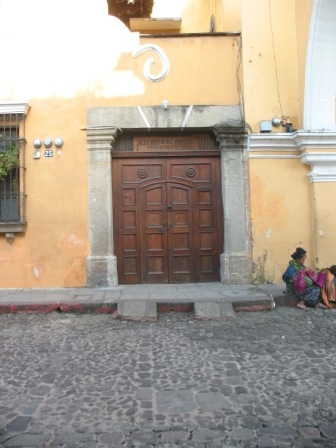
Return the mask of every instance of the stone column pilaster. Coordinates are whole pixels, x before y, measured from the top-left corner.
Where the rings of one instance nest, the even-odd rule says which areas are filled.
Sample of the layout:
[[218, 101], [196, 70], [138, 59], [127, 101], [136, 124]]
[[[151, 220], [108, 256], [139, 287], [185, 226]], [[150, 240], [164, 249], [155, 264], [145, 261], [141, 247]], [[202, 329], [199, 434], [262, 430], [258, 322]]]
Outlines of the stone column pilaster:
[[224, 284], [249, 284], [251, 281], [251, 241], [250, 232], [249, 199], [248, 169], [246, 149], [247, 147], [247, 135], [244, 127], [231, 127], [217, 125], [214, 129], [214, 133], [220, 146], [221, 154], [222, 192], [223, 207], [224, 239], [223, 253], [221, 255], [221, 282]]
[[118, 285], [117, 265], [114, 253], [113, 240], [112, 185], [112, 168], [111, 147], [115, 141], [120, 131], [117, 127], [112, 127], [94, 128], [87, 130], [88, 158], [88, 208], [89, 212], [88, 216], [89, 228], [90, 253], [87, 259], [87, 287], [113, 287]]
[[302, 163], [309, 165], [311, 170], [308, 176], [311, 183], [311, 196], [312, 228], [312, 253], [316, 269], [322, 269], [335, 263], [334, 248], [334, 232], [335, 222], [333, 212], [332, 198], [335, 198], [336, 188], [336, 132], [332, 131], [309, 132], [299, 131], [294, 136], [297, 146], [302, 150], [301, 159]]

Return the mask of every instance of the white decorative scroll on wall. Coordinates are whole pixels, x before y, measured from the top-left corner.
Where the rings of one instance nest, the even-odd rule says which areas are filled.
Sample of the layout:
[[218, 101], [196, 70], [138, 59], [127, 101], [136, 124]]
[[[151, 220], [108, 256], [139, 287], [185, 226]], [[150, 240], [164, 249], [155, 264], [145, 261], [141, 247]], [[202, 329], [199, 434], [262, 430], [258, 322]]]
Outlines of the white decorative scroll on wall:
[[153, 82], [157, 82], [163, 80], [167, 76], [170, 69], [170, 64], [168, 58], [165, 53], [158, 45], [154, 44], [146, 44], [140, 46], [133, 51], [132, 56], [135, 57], [146, 51], [151, 50], [157, 54], [161, 61], [162, 65], [162, 70], [156, 75], [151, 74], [151, 68], [155, 62], [154, 58], [150, 57], [146, 62], [144, 66], [143, 73], [146, 79]]

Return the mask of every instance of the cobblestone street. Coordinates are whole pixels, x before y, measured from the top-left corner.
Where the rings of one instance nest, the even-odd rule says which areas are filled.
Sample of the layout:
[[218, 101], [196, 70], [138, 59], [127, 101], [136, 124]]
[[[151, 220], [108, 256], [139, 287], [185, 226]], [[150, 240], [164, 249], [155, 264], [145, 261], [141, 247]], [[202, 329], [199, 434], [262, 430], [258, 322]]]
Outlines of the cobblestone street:
[[66, 448], [145, 447], [167, 448], [272, 447], [336, 447], [336, 309], [326, 311], [314, 309], [304, 312], [295, 308], [278, 308], [274, 310], [255, 313], [237, 313], [236, 318], [219, 321], [196, 321], [192, 314], [161, 314], [157, 323], [144, 323], [115, 320], [109, 315], [82, 315], [53, 313], [45, 315], [9, 314], [0, 316], [0, 447]]

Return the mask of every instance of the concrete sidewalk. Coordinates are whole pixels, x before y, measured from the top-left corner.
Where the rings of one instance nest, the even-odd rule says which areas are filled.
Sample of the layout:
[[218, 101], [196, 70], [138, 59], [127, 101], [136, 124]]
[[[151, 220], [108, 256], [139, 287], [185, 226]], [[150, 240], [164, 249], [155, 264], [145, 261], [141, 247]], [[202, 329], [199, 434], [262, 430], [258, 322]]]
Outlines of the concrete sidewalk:
[[116, 318], [147, 321], [156, 321], [158, 312], [168, 311], [193, 312], [197, 318], [211, 319], [234, 318], [236, 312], [269, 310], [277, 306], [288, 306], [297, 304], [295, 297], [283, 295], [283, 284], [275, 285], [224, 285], [220, 283], [197, 283], [199, 284], [135, 285], [124, 285], [107, 289], [72, 288], [50, 289], [0, 289], [0, 314], [25, 312], [26, 313], [47, 313], [55, 311], [67, 313], [71, 312], [84, 313], [111, 313]]

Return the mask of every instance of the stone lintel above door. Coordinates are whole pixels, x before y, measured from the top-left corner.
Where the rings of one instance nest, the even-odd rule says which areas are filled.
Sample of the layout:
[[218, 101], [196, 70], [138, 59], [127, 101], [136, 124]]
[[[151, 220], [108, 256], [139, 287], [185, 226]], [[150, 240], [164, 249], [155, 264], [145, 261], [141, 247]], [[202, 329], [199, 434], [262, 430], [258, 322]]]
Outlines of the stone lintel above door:
[[241, 128], [242, 124], [241, 114], [241, 110], [239, 106], [210, 106], [196, 105], [174, 106], [164, 104], [156, 106], [115, 107], [89, 108], [87, 114], [87, 129], [93, 129], [104, 128], [116, 126], [123, 130], [164, 130], [170, 130], [211, 129], [215, 126], [222, 124], [235, 128]]

